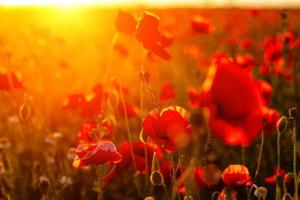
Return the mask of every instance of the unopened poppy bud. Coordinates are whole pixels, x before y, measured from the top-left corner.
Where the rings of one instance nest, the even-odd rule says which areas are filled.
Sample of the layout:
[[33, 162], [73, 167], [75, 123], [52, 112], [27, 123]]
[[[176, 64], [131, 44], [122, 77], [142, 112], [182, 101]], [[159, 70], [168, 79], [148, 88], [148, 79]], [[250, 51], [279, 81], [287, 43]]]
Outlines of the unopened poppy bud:
[[156, 170], [157, 171], [154, 171], [151, 173], [150, 180], [152, 184], [156, 186], [163, 185], [164, 181], [163, 179], [163, 175], [160, 173], [162, 172], [160, 172]]
[[147, 72], [140, 72], [139, 76], [141, 80], [146, 82], [150, 82], [150, 74]]
[[284, 184], [292, 184], [294, 180], [293, 173], [290, 172], [288, 173], [284, 176], [284, 181], [283, 179]]
[[258, 199], [262, 199], [265, 200], [267, 195], [267, 189], [264, 187], [259, 187], [255, 190], [254, 194]]
[[43, 195], [47, 195], [49, 191], [51, 184], [49, 179], [45, 176], [41, 176], [39, 179], [39, 183], [38, 186], [40, 191]]
[[155, 198], [151, 196], [147, 196], [149, 197], [145, 197], [144, 200], [155, 200]]
[[297, 113], [297, 108], [295, 107], [293, 107], [289, 109], [289, 115], [292, 119], [296, 119]]
[[184, 198], [184, 200], [193, 200], [193, 197], [190, 195], [186, 195]]
[[284, 116], [280, 118], [277, 123], [277, 129], [278, 133], [281, 133], [285, 132], [288, 127], [288, 121], [287, 117]]

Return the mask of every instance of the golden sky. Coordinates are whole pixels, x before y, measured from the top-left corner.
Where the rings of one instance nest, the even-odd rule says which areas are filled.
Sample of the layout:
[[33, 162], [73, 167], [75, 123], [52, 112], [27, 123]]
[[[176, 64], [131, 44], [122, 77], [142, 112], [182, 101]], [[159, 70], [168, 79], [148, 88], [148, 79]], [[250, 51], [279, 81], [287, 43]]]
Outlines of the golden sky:
[[16, 6], [27, 5], [41, 5], [62, 6], [66, 6], [89, 5], [96, 5], [94, 4], [103, 5], [145, 5], [166, 6], [176, 6], [181, 5], [188, 6], [218, 6], [216, 7], [223, 6], [235, 6], [258, 7], [300, 7], [300, 0], [0, 0], [0, 5], [12, 5]]

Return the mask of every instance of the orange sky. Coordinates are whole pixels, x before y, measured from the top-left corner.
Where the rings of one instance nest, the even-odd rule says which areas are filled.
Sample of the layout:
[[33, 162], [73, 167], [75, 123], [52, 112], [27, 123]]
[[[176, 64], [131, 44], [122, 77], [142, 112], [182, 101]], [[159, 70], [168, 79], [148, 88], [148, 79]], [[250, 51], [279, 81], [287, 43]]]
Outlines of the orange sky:
[[12, 5], [16, 6], [25, 5], [41, 5], [62, 6], [66, 6], [89, 5], [96, 5], [94, 4], [103, 5], [138, 5], [142, 4], [143, 5], [170, 6], [174, 6], [183, 5], [212, 7], [217, 6], [235, 6], [258, 7], [300, 7], [300, 0], [240, 0], [0, 0], [0, 5]]

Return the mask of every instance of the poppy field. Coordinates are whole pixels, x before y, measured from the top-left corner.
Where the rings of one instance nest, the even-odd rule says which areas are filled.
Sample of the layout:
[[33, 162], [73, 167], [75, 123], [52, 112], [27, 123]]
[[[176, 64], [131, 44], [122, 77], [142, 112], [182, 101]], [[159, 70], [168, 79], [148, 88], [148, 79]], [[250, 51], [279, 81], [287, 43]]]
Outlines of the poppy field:
[[124, 9], [93, 7], [71, 8], [31, 7], [0, 7], [0, 200], [164, 200], [299, 200], [300, 121], [299, 117], [300, 101], [300, 12], [296, 10], [256, 9], [130, 8]]

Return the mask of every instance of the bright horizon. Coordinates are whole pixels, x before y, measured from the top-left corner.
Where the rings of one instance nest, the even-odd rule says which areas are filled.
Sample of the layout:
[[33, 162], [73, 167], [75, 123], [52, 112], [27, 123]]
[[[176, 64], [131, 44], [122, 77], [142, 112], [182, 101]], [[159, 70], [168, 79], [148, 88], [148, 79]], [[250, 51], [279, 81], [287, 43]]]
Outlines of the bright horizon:
[[224, 7], [228, 6], [239, 7], [279, 7], [277, 8], [288, 7], [293, 8], [300, 7], [300, 1], [290, 0], [267, 0], [269, 1], [255, 0], [250, 1], [248, 0], [0, 0], [0, 5], [5, 6], [96, 6], [123, 6], [121, 5], [128, 6], [142, 5], [151, 6], [182, 6], [205, 7]]

